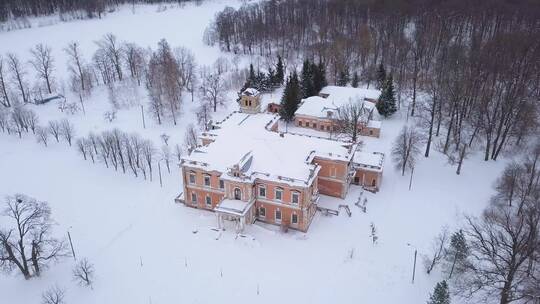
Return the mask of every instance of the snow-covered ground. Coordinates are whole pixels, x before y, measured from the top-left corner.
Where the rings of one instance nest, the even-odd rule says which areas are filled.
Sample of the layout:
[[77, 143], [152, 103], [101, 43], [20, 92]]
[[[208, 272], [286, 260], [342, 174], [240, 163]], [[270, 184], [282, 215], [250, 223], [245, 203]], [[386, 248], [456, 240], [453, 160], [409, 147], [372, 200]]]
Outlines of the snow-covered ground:
[[[214, 214], [174, 204], [173, 199], [183, 188], [177, 167], [170, 174], [165, 171], [163, 187], [155, 180], [151, 182], [86, 161], [64, 143], [52, 143], [46, 148], [28, 134], [22, 139], [0, 133], [0, 196], [22, 193], [50, 202], [56, 223], [55, 231], [59, 236], [71, 232], [77, 257], [86, 257], [96, 265], [96, 281], [93, 289], [80, 287], [70, 278], [74, 260], [68, 258], [53, 266], [40, 277], [26, 281], [19, 275], [0, 275], [0, 292], [3, 303], [39, 303], [41, 293], [53, 284], [66, 289], [66, 303], [241, 303], [253, 302], [264, 303], [290, 302], [305, 303], [424, 303], [436, 282], [442, 278], [439, 273], [425, 274], [421, 256], [429, 253], [431, 242], [443, 226], [455, 227], [463, 213], [478, 214], [486, 204], [492, 192], [491, 186], [504, 165], [504, 161], [484, 162], [478, 154], [465, 161], [461, 176], [456, 175], [440, 153], [433, 151], [431, 158], [419, 160], [409, 191], [409, 176], [402, 177], [392, 166], [389, 149], [405, 120], [399, 113], [394, 118], [384, 121], [380, 139], [364, 137], [364, 150], [386, 152], [384, 177], [380, 193], [363, 193], [368, 199], [367, 214], [354, 205], [362, 189], [352, 186], [345, 201], [322, 196], [323, 204], [349, 204], [353, 217], [317, 214], [307, 234], [291, 231], [284, 235], [275, 227], [257, 223], [247, 228], [245, 237], [238, 237], [230, 230], [220, 235], [210, 229], [217, 225]], [[174, 46], [182, 45], [192, 49], [200, 63], [209, 64], [223, 53], [202, 44], [202, 33], [212, 16], [226, 5], [239, 5], [238, 1], [214, 1], [199, 6], [189, 5], [159, 13], [151, 6], [138, 7], [135, 14], [127, 8], [99, 20], [78, 21], [0, 34], [0, 53], [11, 51], [27, 57], [27, 50], [37, 42], [53, 43], [60, 72], [64, 67], [61, 48], [72, 40], [78, 40], [89, 56], [95, 49], [94, 41], [110, 31], [122, 39], [153, 47], [160, 38], [165, 38]], [[33, 107], [43, 122], [67, 116], [74, 124], [78, 135], [117, 127], [125, 131], [135, 131], [159, 144], [159, 134], [170, 134], [172, 143], [182, 143], [186, 125], [194, 121], [194, 106], [186, 95], [183, 113], [176, 127], [169, 123], [159, 126], [148, 116], [147, 128], [143, 130], [138, 106], [119, 111], [117, 120], [112, 123], [103, 121], [103, 112], [109, 108], [105, 89], [99, 87], [85, 104], [86, 114], [67, 115], [59, 112], [54, 104]], [[235, 109], [234, 92], [230, 92], [227, 105], [219, 108], [218, 117]], [[414, 248], [420, 251], [415, 283], [411, 284]], [[373, 246], [370, 237], [372, 222], [380, 240]], [[147, 93], [141, 88], [141, 100]]]

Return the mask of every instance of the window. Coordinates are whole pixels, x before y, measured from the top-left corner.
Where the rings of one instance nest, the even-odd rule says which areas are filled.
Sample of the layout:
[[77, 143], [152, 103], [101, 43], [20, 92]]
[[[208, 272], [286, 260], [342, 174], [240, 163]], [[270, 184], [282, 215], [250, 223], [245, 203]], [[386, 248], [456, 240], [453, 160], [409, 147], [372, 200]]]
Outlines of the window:
[[302, 121], [298, 121], [298, 125], [301, 126], [302, 126]]
[[292, 195], [291, 200], [292, 204], [298, 205], [299, 201], [299, 193], [297, 192], [292, 192]]
[[324, 125], [320, 125], [320, 130], [323, 130], [324, 132]]
[[259, 197], [266, 197], [266, 187], [261, 185], [260, 187], [259, 185]]
[[219, 187], [220, 189], [224, 189], [225, 187], [224, 182], [225, 181], [220, 179], [219, 182]]
[[373, 135], [373, 130], [369, 130], [369, 135]]
[[264, 207], [260, 207], [259, 210], [259, 216], [261, 217], [265, 217], [266, 215], [266, 209]]
[[280, 200], [281, 202], [283, 195], [283, 189], [279, 188], [276, 188], [275, 193], [275, 198], [276, 200]]
[[206, 205], [211, 206], [212, 204], [211, 196], [207, 195], [205, 200], [206, 204]]
[[335, 167], [330, 167], [330, 176], [332, 177], [336, 177], [337, 173], [337, 171]]
[[275, 220], [276, 222], [280, 222], [281, 220], [282, 215], [280, 210], [276, 210], [275, 213]]
[[327, 126], [326, 129], [329, 133], [330, 130], [330, 126]]
[[189, 183], [191, 184], [195, 184], [196, 180], [196, 177], [195, 172], [190, 172], [189, 175]]
[[291, 223], [294, 224], [298, 224], [298, 215], [295, 213], [294, 212], [291, 216]]
[[197, 197], [196, 193], [192, 193], [191, 196], [191, 200], [193, 204], [197, 204]]
[[372, 181], [372, 187], [375, 187], [376, 185], [376, 181], [374, 178]]
[[317, 124], [316, 123], [312, 123], [313, 128], [316, 129], [317, 128]]
[[205, 175], [204, 178], [204, 185], [208, 187], [210, 187], [210, 181], [211, 179], [210, 175]]
[[235, 188], [234, 191], [234, 199], [239, 200], [241, 200], [241, 190], [239, 188]]

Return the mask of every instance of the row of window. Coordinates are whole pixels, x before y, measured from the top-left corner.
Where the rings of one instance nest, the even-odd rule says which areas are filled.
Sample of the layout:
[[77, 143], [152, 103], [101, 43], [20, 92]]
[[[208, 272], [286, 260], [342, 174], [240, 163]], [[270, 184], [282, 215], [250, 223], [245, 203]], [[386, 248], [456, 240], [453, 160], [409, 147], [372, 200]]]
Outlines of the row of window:
[[[276, 187], [274, 191], [274, 199], [278, 201], [283, 201], [283, 194], [284, 192], [283, 188]], [[296, 191], [292, 191], [291, 196], [291, 203], [294, 205], [298, 205], [300, 200], [300, 193]], [[262, 185], [258, 186], [259, 192], [259, 197], [265, 198], [267, 197], [266, 192], [266, 187]]]
[[[276, 223], [280, 223], [282, 219], [282, 214], [281, 210], [277, 209], [274, 212], [274, 219]], [[298, 224], [298, 216], [296, 213], [292, 213], [291, 216], [291, 224]], [[266, 208], [264, 207], [260, 207], [259, 210], [259, 217], [265, 218], [266, 216]]]
[[[331, 126], [327, 125], [326, 126], [322, 125], [319, 125], [319, 129], [322, 131], [325, 131], [330, 132], [331, 130]], [[310, 127], [316, 129], [317, 129], [317, 123], [313, 122], [311, 123], [311, 127], [309, 122], [305, 122], [305, 127]], [[304, 126], [304, 122], [302, 121], [298, 121], [298, 125], [301, 127]]]
[[[274, 198], [279, 201], [283, 201], [283, 197], [284, 189], [277, 187], [274, 192]], [[291, 197], [291, 203], [298, 206], [300, 199], [300, 193], [293, 190]], [[211, 176], [205, 173], [204, 178], [204, 186], [209, 187], [211, 186]], [[189, 174], [189, 184], [196, 184], [196, 173], [192, 171]], [[259, 197], [266, 198], [266, 186], [259, 186]], [[238, 188], [234, 188], [234, 195], [235, 199], [241, 199], [241, 190]], [[219, 182], [219, 188], [224, 190], [224, 181], [220, 179]]]
[[[281, 210], [276, 209], [274, 213], [274, 218], [275, 222], [281, 222], [282, 218], [282, 214]], [[206, 206], [211, 207], [212, 205], [212, 201], [211, 196], [207, 195], [206, 194], [205, 200]], [[291, 215], [291, 224], [297, 224], [298, 222], [298, 215], [294, 213], [292, 214]], [[197, 199], [197, 195], [194, 191], [191, 194], [191, 200], [192, 204], [196, 204], [198, 203]], [[259, 216], [265, 218], [266, 216], [266, 208], [264, 207], [260, 207], [259, 210]]]
[[[211, 175], [207, 174], [204, 174], [204, 186], [210, 187], [211, 185]], [[189, 174], [189, 183], [192, 184], [196, 184], [196, 173], [192, 171]], [[219, 182], [219, 187], [220, 189], [224, 189], [224, 181], [220, 179]]]

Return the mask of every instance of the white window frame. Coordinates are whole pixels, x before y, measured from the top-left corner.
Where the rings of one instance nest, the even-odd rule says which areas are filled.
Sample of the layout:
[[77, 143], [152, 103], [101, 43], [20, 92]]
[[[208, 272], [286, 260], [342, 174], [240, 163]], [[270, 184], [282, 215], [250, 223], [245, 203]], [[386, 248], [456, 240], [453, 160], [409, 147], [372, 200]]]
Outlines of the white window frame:
[[[284, 190], [282, 188], [278, 187], [276, 187], [274, 195], [275, 200], [279, 201], [283, 201]], [[280, 196], [279, 200], [277, 197], [277, 193], [280, 192]]]
[[240, 198], [239, 196], [238, 200], [242, 200], [242, 189], [238, 188], [240, 187], [235, 187], [233, 190], [233, 197], [236, 201], [237, 197], [236, 199], [236, 190], [238, 189], [240, 194]]
[[[293, 225], [297, 225], [299, 221], [298, 220], [298, 214], [295, 213], [291, 213], [291, 224]], [[296, 222], [293, 221], [293, 217], [296, 216]]]
[[197, 194], [194, 192], [192, 192], [191, 195], [191, 200], [192, 204], [197, 204]]
[[207, 194], [205, 198], [205, 204], [208, 206], [212, 206], [212, 201], [211, 196]]
[[223, 190], [224, 188], [225, 190], [225, 183], [223, 179], [219, 179], [219, 188]]
[[[203, 179], [204, 181], [204, 186], [207, 187], [211, 187], [211, 175], [205, 174]], [[206, 182], [208, 179], [208, 185]]]
[[337, 168], [335, 166], [331, 166], [330, 169], [330, 176], [333, 177], [337, 177]]
[[[276, 223], [280, 223], [282, 221], [282, 217], [283, 215], [281, 210], [280, 209], [276, 209], [275, 208], [274, 217]], [[280, 218], [278, 220], [277, 215], [279, 211]]]
[[189, 183], [192, 184], [196, 184], [196, 173], [194, 171], [190, 171], [189, 174]]
[[[300, 193], [297, 191], [292, 191], [291, 196], [291, 204], [295, 205], [299, 205], [300, 201]], [[297, 197], [297, 201], [295, 204], [294, 199], [295, 195]]]
[[[264, 206], [260, 206], [262, 207], [259, 207], [259, 216], [263, 218], [266, 218], [266, 208]], [[265, 211], [264, 212], [264, 214], [261, 214], [261, 210]]]
[[[259, 193], [258, 191], [258, 196], [261, 197], [265, 198], [267, 197], [266, 194], [266, 186], [262, 185], [259, 185], [258, 189]], [[261, 190], [265, 191], [264, 192], [264, 195], [261, 195]]]

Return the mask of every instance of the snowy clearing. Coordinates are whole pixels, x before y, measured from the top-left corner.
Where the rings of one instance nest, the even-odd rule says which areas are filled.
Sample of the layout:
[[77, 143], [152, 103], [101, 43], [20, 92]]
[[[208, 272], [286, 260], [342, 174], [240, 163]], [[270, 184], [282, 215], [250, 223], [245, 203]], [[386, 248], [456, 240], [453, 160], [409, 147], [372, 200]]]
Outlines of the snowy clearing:
[[[462, 174], [458, 176], [442, 154], [434, 151], [430, 158], [420, 160], [414, 172], [412, 190], [408, 191], [410, 178], [393, 169], [390, 153], [392, 143], [406, 121], [403, 112], [382, 123], [381, 138], [362, 137], [365, 151], [379, 151], [386, 154], [381, 192], [374, 194], [363, 191], [368, 200], [367, 214], [354, 205], [363, 190], [352, 185], [345, 200], [323, 196], [321, 204], [348, 204], [352, 212], [350, 219], [344, 212], [337, 216], [317, 214], [307, 234], [293, 231], [283, 235], [277, 227], [261, 224], [249, 225], [244, 236], [237, 236], [230, 230], [219, 232], [212, 230], [216, 225], [215, 214], [174, 204], [173, 198], [183, 189], [179, 170], [175, 165], [170, 174], [163, 170], [163, 188], [158, 184], [156, 174], [152, 183], [82, 159], [74, 147], [52, 141], [48, 147], [39, 144], [28, 134], [21, 139], [0, 132], [0, 197], [20, 192], [49, 202], [57, 225], [54, 230], [59, 236], [71, 232], [77, 257], [86, 257], [96, 265], [96, 281], [93, 289], [79, 287], [72, 279], [73, 258], [66, 258], [46, 271], [41, 277], [27, 281], [19, 275], [0, 275], [0, 293], [7, 303], [39, 303], [42, 291], [55, 284], [66, 289], [66, 303], [215, 303], [240, 302], [276, 303], [281, 301], [304, 303], [424, 303], [435, 285], [441, 278], [439, 273], [425, 274], [421, 255], [430, 253], [431, 242], [443, 226], [456, 227], [464, 213], [480, 214], [492, 193], [492, 185], [506, 161], [484, 162], [481, 155], [474, 155], [465, 161]], [[203, 45], [202, 35], [213, 14], [227, 5], [238, 6], [240, 1], [214, 1], [156, 12], [156, 6], [138, 6], [135, 14], [127, 8], [108, 15], [101, 20], [76, 21], [10, 32], [0, 33], [0, 53], [15, 52], [24, 58], [35, 43], [46, 42], [52, 45], [60, 74], [64, 73], [65, 64], [62, 49], [69, 41], [78, 40], [88, 59], [96, 48], [94, 41], [111, 31], [120, 39], [154, 47], [159, 39], [166, 38], [172, 46], [185, 46], [193, 50], [199, 63], [210, 64], [222, 54], [218, 49]], [[179, 124], [173, 127], [171, 122], [159, 126], [148, 116], [146, 129], [142, 128], [139, 106], [119, 111], [113, 123], [104, 122], [103, 114], [109, 107], [106, 88], [99, 86], [85, 104], [86, 114], [67, 115], [59, 112], [55, 103], [32, 107], [43, 121], [68, 117], [75, 126], [77, 136], [117, 127], [126, 132], [137, 132], [161, 146], [159, 136], [164, 133], [169, 135], [173, 144], [182, 143], [186, 126], [195, 121], [194, 109], [197, 102], [192, 103], [186, 93]], [[235, 92], [230, 91], [226, 103], [214, 117], [219, 118], [236, 109]], [[415, 283], [411, 284], [413, 254], [416, 247], [419, 253]], [[378, 243], [373, 245], [370, 236], [372, 222], [377, 229]], [[146, 89], [140, 88], [140, 99], [146, 99]], [[270, 97], [279, 101], [279, 91]]]

